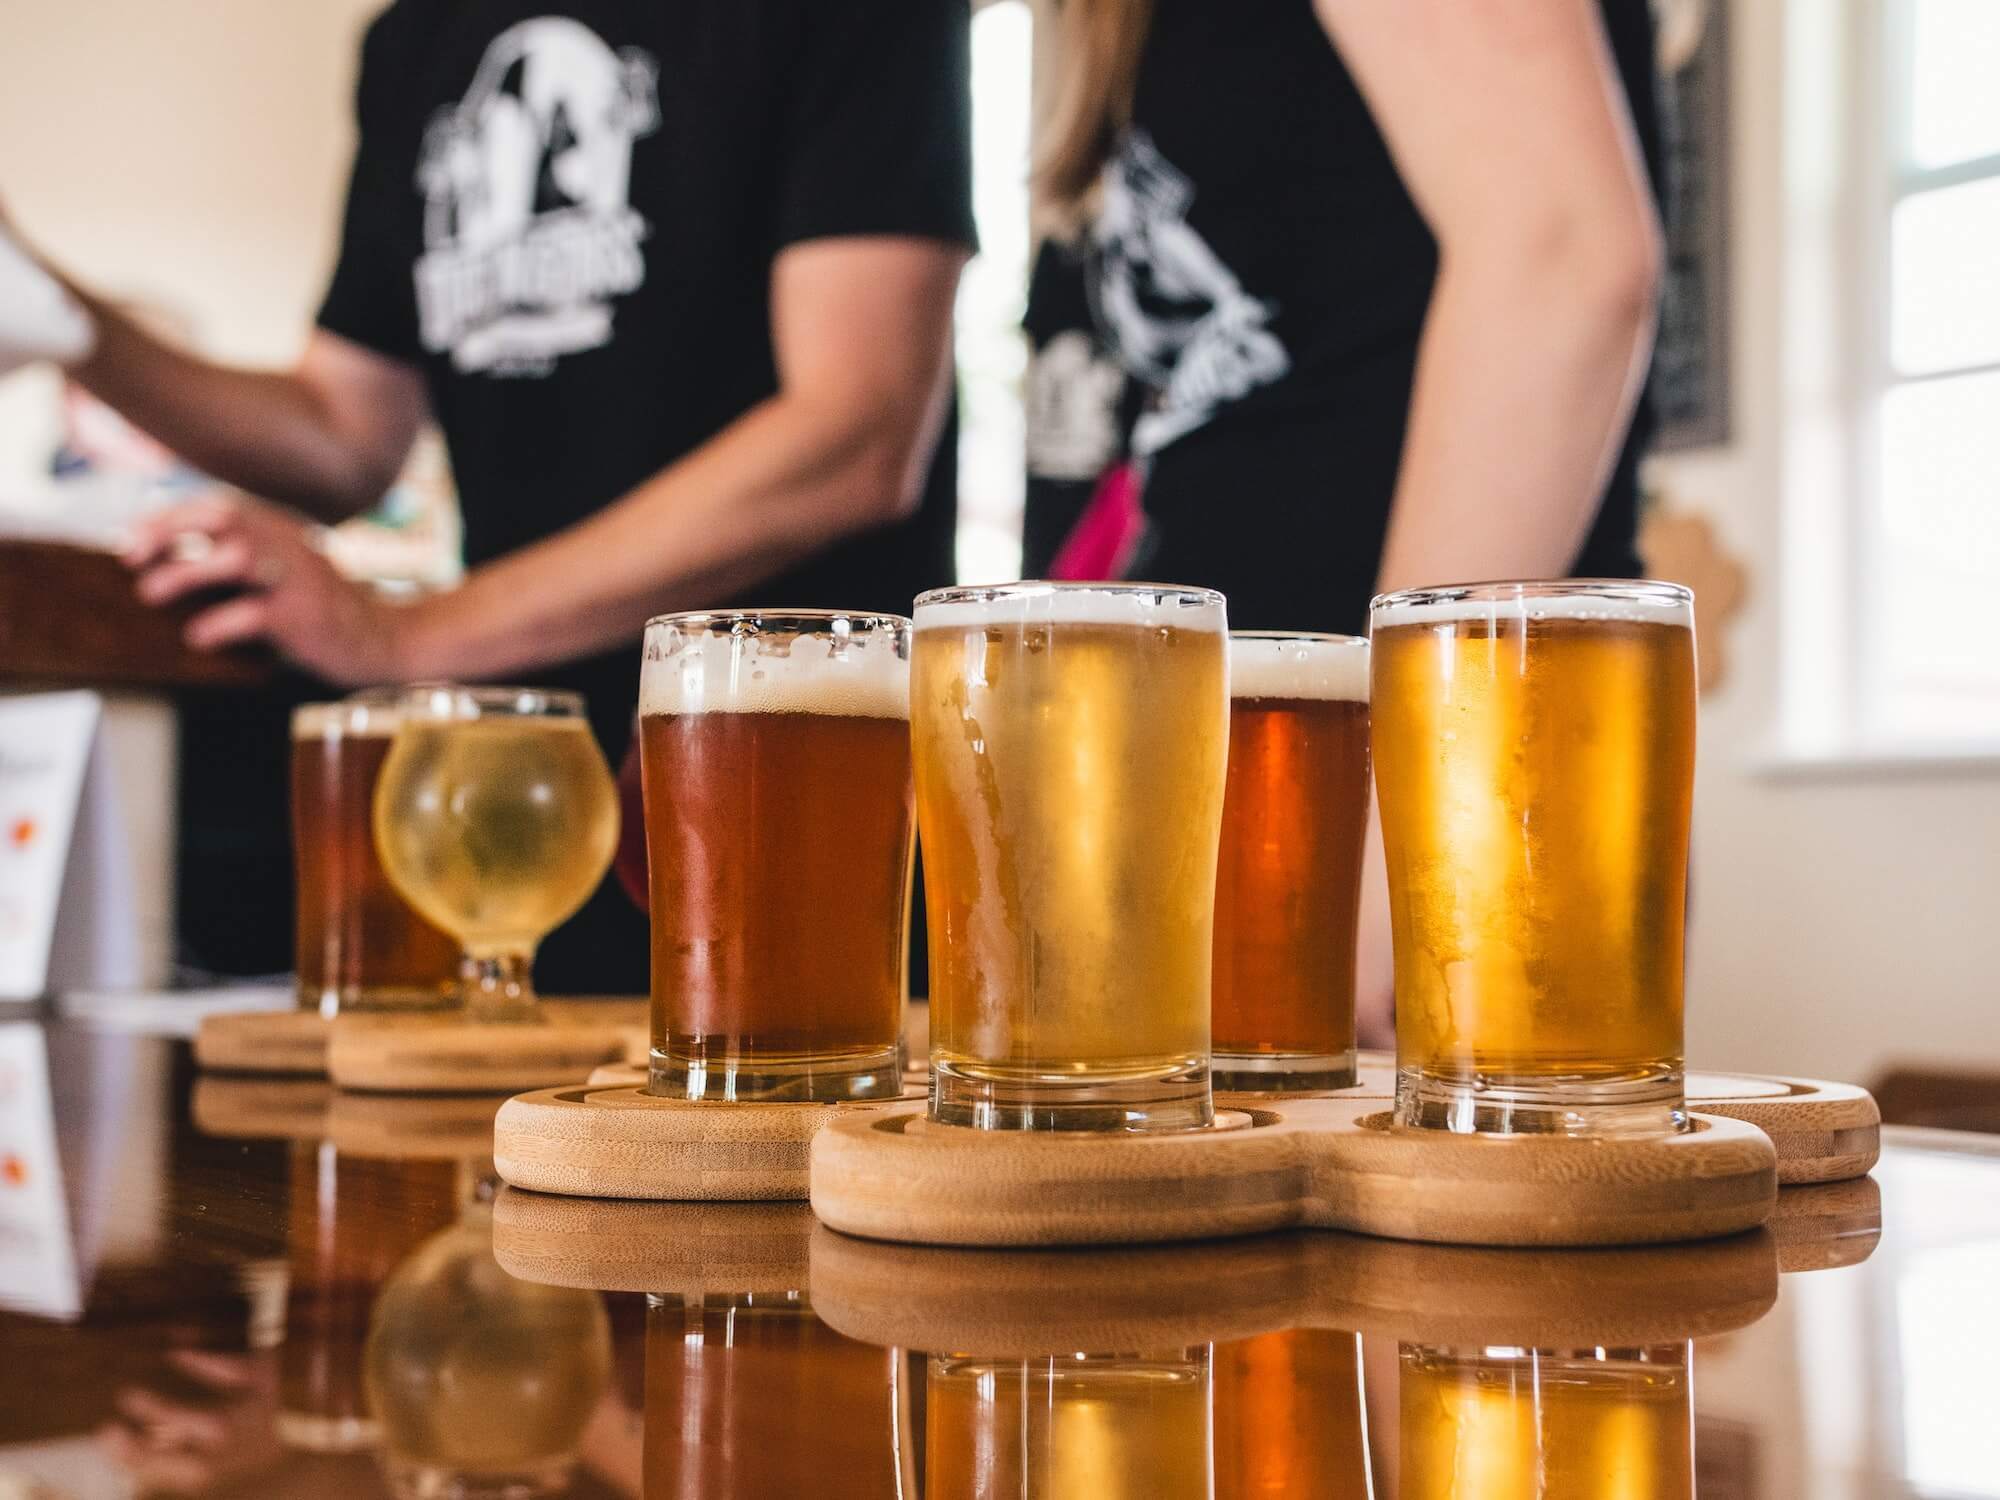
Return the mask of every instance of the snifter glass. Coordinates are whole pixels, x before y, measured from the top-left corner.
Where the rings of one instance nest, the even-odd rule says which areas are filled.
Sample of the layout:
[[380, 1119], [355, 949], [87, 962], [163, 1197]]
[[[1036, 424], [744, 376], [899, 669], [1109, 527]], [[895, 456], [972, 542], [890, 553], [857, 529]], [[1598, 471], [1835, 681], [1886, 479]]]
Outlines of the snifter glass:
[[402, 699], [402, 719], [375, 790], [374, 832], [383, 867], [404, 898], [430, 922], [455, 936], [464, 948], [462, 974], [470, 1019], [487, 1023], [538, 1020], [530, 969], [540, 940], [580, 908], [604, 877], [615, 848], [620, 820], [615, 787], [578, 695], [535, 688], [439, 686], [414, 688]]
[[295, 966], [299, 1005], [328, 1016], [344, 1010], [377, 1009], [413, 1010], [446, 1008], [459, 1001], [459, 943], [417, 914], [387, 879], [375, 847], [371, 815], [375, 786], [401, 718], [402, 691], [373, 688], [338, 702], [303, 704], [292, 715], [291, 802], [296, 891]]
[[1397, 1123], [1469, 1132], [1648, 1135], [1683, 1128], [1683, 944], [1696, 719], [1696, 680], [1690, 592], [1666, 583], [1579, 580], [1549, 583], [1495, 583], [1409, 591], [1375, 599], [1372, 609], [1373, 758], [1387, 863], [1394, 942], [1398, 1072]]
[[839, 1100], [894, 1097], [901, 1093], [899, 1038], [906, 997], [912, 827], [908, 713], [910, 622], [902, 616], [798, 610], [678, 614], [655, 618], [646, 629], [641, 690], [640, 739], [649, 871], [652, 957], [651, 1093], [683, 1099]]
[[1239, 630], [1230, 634], [1231, 709], [1228, 775], [1218, 867], [1213, 972], [1213, 1069], [1216, 1088], [1244, 1090], [1321, 1090], [1351, 1086], [1355, 1077], [1355, 966], [1360, 880], [1369, 802], [1368, 644], [1361, 637]]
[[1228, 661], [1224, 599], [1217, 592], [1154, 584], [1025, 584], [932, 591], [916, 600], [910, 716], [930, 934], [931, 1115], [938, 1122], [987, 1128], [1155, 1131], [1212, 1122], [1209, 1070], [1211, 969], [1216, 865], [1228, 739]]

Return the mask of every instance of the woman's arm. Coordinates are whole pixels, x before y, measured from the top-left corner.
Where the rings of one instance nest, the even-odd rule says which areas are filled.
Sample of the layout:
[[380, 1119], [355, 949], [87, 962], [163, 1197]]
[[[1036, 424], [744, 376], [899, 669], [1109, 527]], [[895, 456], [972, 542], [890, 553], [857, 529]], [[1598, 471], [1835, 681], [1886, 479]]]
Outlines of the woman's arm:
[[1319, 16], [1369, 103], [1408, 188], [1439, 243], [1439, 272], [1422, 337], [1406, 442], [1378, 579], [1383, 589], [1481, 579], [1553, 577], [1567, 571], [1587, 530], [1624, 435], [1650, 346], [1661, 238], [1636, 141], [1594, 0], [1315, 0]]
[[[432, 677], [482, 677], [524, 671], [631, 641], [653, 612], [706, 605], [767, 577], [844, 535], [906, 515], [915, 505], [949, 390], [951, 308], [964, 249], [935, 240], [855, 237], [801, 242], [781, 253], [772, 272], [772, 335], [780, 389], [699, 447], [596, 515], [473, 572], [459, 588], [409, 605], [385, 604], [336, 576], [290, 519], [253, 501], [197, 501], [144, 523], [127, 559], [142, 572], [141, 595], [154, 603], [219, 584], [252, 590], [194, 618], [189, 640], [208, 648], [261, 637], [330, 681], [361, 683]], [[175, 541], [191, 530], [213, 544], [192, 558]]]

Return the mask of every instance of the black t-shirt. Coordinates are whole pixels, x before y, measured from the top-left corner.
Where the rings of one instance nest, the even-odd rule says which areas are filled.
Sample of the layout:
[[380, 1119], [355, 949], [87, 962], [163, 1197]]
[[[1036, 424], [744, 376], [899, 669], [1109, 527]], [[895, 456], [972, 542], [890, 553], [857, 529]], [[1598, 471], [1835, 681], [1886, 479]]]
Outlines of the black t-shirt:
[[[1157, 0], [1137, 82], [1132, 119], [1104, 172], [1102, 202], [1085, 244], [1091, 305], [1099, 331], [1150, 396], [1131, 433], [1132, 451], [1148, 464], [1144, 504], [1153, 529], [1147, 576], [1223, 588], [1235, 626], [1363, 630], [1403, 443], [1418, 342], [1436, 270], [1436, 245], [1403, 184], [1367, 105], [1305, 0]], [[1658, 161], [1651, 27], [1645, 0], [1602, 0], [1603, 12], [1648, 162]], [[1629, 576], [1635, 569], [1636, 463], [1651, 423], [1641, 416], [1576, 572]]]
[[[967, 12], [964, 0], [678, 0], [396, 0], [367, 33], [358, 94], [359, 138], [339, 259], [319, 320], [326, 329], [422, 369], [461, 493], [467, 563], [474, 566], [548, 536], [598, 510], [696, 447], [775, 390], [768, 283], [775, 254], [792, 243], [833, 236], [908, 235], [971, 244]], [[953, 443], [946, 431], [917, 516], [844, 541], [733, 602], [906, 611], [915, 592], [950, 580], [955, 507]], [[546, 989], [644, 990], [643, 918], [610, 886], [545, 946], [539, 976]], [[593, 724], [614, 763], [628, 741], [639, 667], [637, 619], [631, 644], [599, 657], [528, 675], [588, 694]]]

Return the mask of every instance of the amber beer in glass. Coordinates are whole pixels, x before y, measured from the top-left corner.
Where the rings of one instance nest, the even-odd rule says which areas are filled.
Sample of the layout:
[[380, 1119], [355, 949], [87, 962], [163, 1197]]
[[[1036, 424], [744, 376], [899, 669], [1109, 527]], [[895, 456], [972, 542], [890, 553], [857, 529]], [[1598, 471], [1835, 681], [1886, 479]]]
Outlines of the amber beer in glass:
[[1215, 1087], [1235, 1089], [1329, 1089], [1354, 1082], [1356, 934], [1361, 866], [1368, 808], [1368, 645], [1358, 637], [1234, 631], [1230, 637], [1231, 712], [1227, 782], [1217, 876], [1213, 977], [1213, 1066]]
[[1398, 1040], [1397, 1122], [1471, 1131], [1639, 1134], [1683, 1127], [1683, 939], [1696, 714], [1691, 594], [1672, 584], [1580, 581], [1423, 589], [1376, 599], [1372, 613], [1373, 750], [1392, 905]]
[[1213, 1120], [1209, 1078], [1210, 999], [1216, 863], [1228, 742], [1228, 661], [1224, 601], [1217, 592], [1158, 585], [1034, 584], [933, 591], [917, 600], [911, 693], [912, 735], [930, 931], [931, 1116], [941, 1122], [989, 1128], [1151, 1130], [1193, 1127]]
[[899, 616], [813, 612], [669, 615], [650, 621], [645, 640], [640, 723], [652, 925], [652, 1093], [684, 1099], [855, 1099], [897, 1096], [901, 1088], [898, 1041], [905, 998], [912, 829], [908, 710], [910, 622]]
[[456, 1002], [460, 950], [455, 940], [419, 916], [389, 883], [377, 855], [370, 818], [375, 785], [400, 719], [399, 692], [368, 692], [340, 702], [302, 705], [292, 717], [291, 800], [297, 900], [295, 961], [299, 1006], [329, 1015], [345, 1009], [438, 1009]]
[[1575, 1350], [1400, 1346], [1400, 1500], [1455, 1500], [1459, 1497], [1537, 1496], [1547, 1500], [1694, 1500], [1691, 1346], [1683, 1342], [1656, 1346]]

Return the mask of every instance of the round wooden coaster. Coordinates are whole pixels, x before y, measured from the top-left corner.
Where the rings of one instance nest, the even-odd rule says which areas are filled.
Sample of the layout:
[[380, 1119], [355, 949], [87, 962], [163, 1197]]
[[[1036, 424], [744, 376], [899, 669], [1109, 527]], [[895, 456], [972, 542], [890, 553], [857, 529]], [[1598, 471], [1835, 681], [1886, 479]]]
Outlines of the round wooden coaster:
[[456, 1017], [341, 1016], [334, 1020], [328, 1052], [328, 1072], [339, 1088], [365, 1091], [499, 1093], [577, 1083], [599, 1065], [628, 1063], [635, 1041], [643, 1055], [647, 1022], [645, 1002], [544, 1002], [545, 1024], [481, 1025]]
[[501, 1096], [363, 1094], [338, 1092], [327, 1109], [325, 1137], [343, 1154], [386, 1160], [483, 1162], [490, 1157], [494, 1117], [503, 1100]]
[[1880, 1112], [1868, 1091], [1852, 1085], [1794, 1078], [1696, 1074], [1687, 1079], [1688, 1108], [1753, 1124], [1770, 1136], [1777, 1153], [1779, 1182], [1787, 1186], [1835, 1182], [1860, 1177], [1872, 1169], [1880, 1155]]
[[888, 1104], [691, 1102], [653, 1097], [635, 1085], [546, 1089], [512, 1098], [498, 1111], [493, 1134], [494, 1159], [501, 1176], [514, 1187], [564, 1196], [684, 1201], [806, 1199], [810, 1144], [821, 1126], [840, 1115], [874, 1113]]
[[[1879, 1111], [1869, 1093], [1851, 1085], [1792, 1078], [1693, 1072], [1685, 1078], [1689, 1111], [1747, 1121], [1770, 1135], [1778, 1155], [1778, 1181], [1784, 1186], [1845, 1180], [1868, 1173], [1879, 1156]], [[1395, 1098], [1394, 1054], [1365, 1051], [1357, 1054], [1357, 1081], [1351, 1088], [1312, 1095], [1272, 1095], [1216, 1093], [1218, 1106], [1248, 1107], [1289, 1098], [1315, 1097], [1348, 1100], [1380, 1100], [1385, 1111]]]
[[210, 1071], [325, 1076], [331, 1023], [314, 1010], [215, 1013], [202, 1019], [193, 1045], [197, 1066]]
[[1776, 1197], [1775, 1152], [1762, 1132], [1739, 1121], [1698, 1117], [1685, 1135], [1639, 1141], [1495, 1138], [1393, 1130], [1373, 1101], [1331, 1097], [1273, 1100], [1265, 1108], [1220, 1111], [1216, 1129], [1154, 1136], [982, 1131], [934, 1125], [912, 1106], [834, 1119], [812, 1143], [811, 1201], [822, 1222], [870, 1238], [940, 1245], [1040, 1246], [1168, 1241], [1247, 1234], [1298, 1226], [1458, 1244], [1565, 1246], [1667, 1243], [1735, 1233], [1763, 1223]]
[[694, 1301], [708, 1295], [803, 1291], [809, 1279], [808, 1246], [815, 1224], [809, 1208], [798, 1202], [675, 1203], [585, 1199], [544, 1195], [507, 1186], [494, 1203], [494, 1251], [503, 1269], [518, 1278], [554, 1285], [604, 1291], [675, 1295]]
[[334, 1089], [324, 1079], [202, 1077], [194, 1081], [189, 1110], [198, 1132], [221, 1139], [317, 1141], [323, 1138]]
[[1182, 1346], [1302, 1327], [1332, 1329], [1409, 1342], [1557, 1347], [1641, 1344], [1707, 1336], [1746, 1326], [1764, 1315], [1777, 1299], [1778, 1273], [1773, 1238], [1763, 1230], [1671, 1249], [1509, 1250], [1414, 1244], [1326, 1233], [1293, 1233], [1195, 1245], [1105, 1250], [956, 1250], [887, 1245], [822, 1230], [813, 1237], [810, 1284], [814, 1309], [835, 1330], [866, 1342], [938, 1352], [971, 1351], [1002, 1358]]

